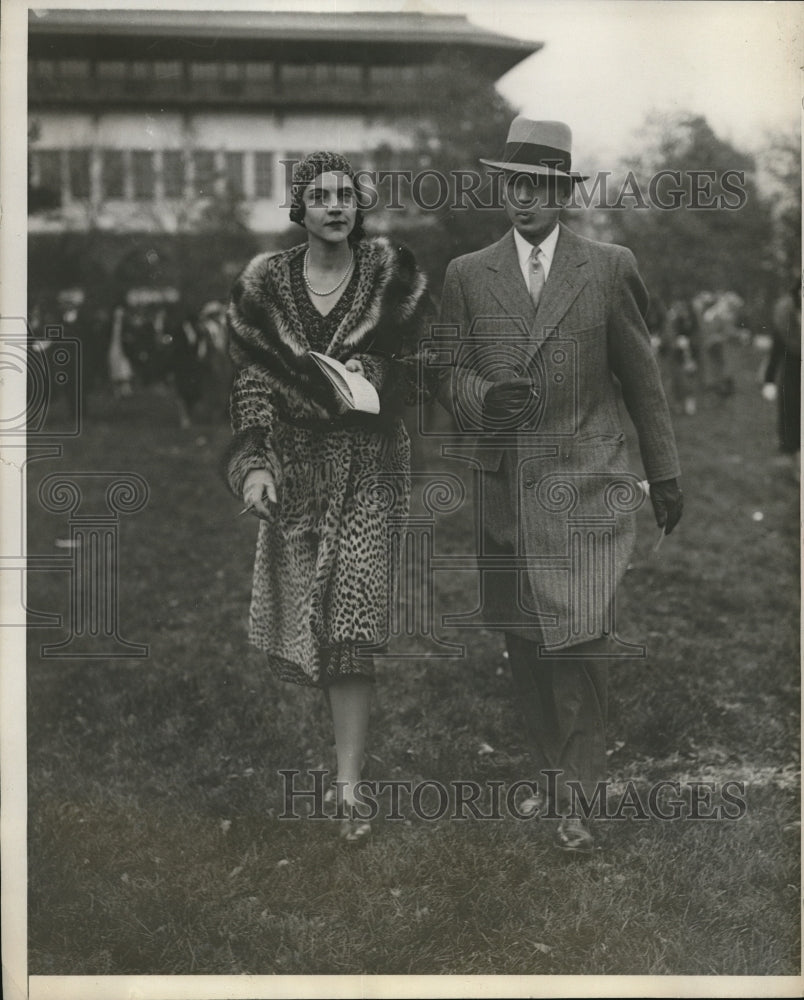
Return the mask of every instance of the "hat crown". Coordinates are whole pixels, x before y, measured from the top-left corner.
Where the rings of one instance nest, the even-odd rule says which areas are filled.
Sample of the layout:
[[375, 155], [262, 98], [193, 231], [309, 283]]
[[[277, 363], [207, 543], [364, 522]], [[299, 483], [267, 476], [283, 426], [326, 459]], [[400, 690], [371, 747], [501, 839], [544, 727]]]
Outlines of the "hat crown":
[[571, 153], [572, 135], [570, 128], [565, 123], [558, 121], [547, 121], [533, 120], [523, 116], [516, 116], [509, 127], [507, 143], [523, 143], [551, 147], [567, 153]]
[[501, 160], [479, 159], [482, 164], [504, 171], [568, 177], [574, 180], [584, 180], [589, 178], [572, 171], [572, 159], [571, 155], [572, 135], [570, 128], [564, 122], [549, 120], [534, 120], [518, 114], [511, 123]]
[[511, 173], [548, 174], [558, 177], [568, 177], [574, 180], [589, 180], [585, 175], [572, 172], [572, 131], [564, 122], [539, 121], [518, 114], [511, 123], [501, 160], [486, 160], [481, 158], [480, 162], [497, 170], [504, 170]]

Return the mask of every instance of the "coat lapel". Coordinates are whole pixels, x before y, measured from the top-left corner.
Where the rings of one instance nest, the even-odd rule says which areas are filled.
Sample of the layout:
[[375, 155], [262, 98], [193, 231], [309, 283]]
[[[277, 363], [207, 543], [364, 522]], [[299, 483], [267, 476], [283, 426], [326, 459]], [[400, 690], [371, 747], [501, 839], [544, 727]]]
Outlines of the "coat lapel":
[[524, 281], [520, 267], [512, 230], [491, 247], [487, 265], [490, 271], [489, 292], [508, 316], [524, 320], [528, 328], [532, 330], [536, 317], [536, 311]]
[[303, 244], [292, 248], [288, 251], [274, 255], [268, 262], [268, 271], [271, 281], [266, 285], [265, 292], [279, 341], [283, 343], [297, 357], [306, 355], [310, 347], [291, 288], [290, 267], [291, 261], [306, 249]]
[[490, 294], [509, 316], [523, 319], [531, 332], [534, 345], [539, 345], [560, 322], [588, 280], [585, 265], [588, 259], [581, 240], [570, 230], [561, 225], [549, 276], [540, 299], [538, 311], [534, 307], [521, 272], [512, 230], [491, 247], [487, 264], [491, 273], [489, 285]]
[[393, 274], [395, 258], [390, 243], [384, 238], [378, 237], [373, 240], [358, 243], [355, 252], [355, 264], [358, 270], [357, 287], [351, 304], [335, 330], [325, 353], [336, 356], [338, 351], [346, 347], [357, 348], [366, 333], [374, 329], [379, 321], [382, 299]]
[[587, 282], [588, 278], [586, 264], [588, 259], [582, 243], [572, 231], [561, 225], [555, 252], [549, 275], [542, 294], [536, 314], [534, 330], [536, 343], [541, 344], [558, 325]]

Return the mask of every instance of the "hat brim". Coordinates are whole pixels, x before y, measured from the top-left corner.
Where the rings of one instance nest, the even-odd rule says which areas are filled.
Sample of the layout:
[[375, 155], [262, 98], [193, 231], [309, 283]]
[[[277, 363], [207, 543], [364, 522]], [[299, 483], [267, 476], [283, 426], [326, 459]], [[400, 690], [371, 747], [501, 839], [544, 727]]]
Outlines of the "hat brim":
[[489, 161], [480, 157], [479, 162], [492, 168], [506, 172], [533, 174], [543, 176], [565, 177], [574, 180], [586, 180], [590, 177], [576, 172], [567, 172], [554, 168], [539, 165], [498, 161]]

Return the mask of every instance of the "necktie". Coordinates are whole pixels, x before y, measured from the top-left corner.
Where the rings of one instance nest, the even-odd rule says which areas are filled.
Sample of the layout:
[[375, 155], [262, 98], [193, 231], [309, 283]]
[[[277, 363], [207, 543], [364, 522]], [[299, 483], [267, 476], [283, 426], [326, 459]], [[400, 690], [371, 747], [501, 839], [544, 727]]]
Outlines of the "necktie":
[[529, 293], [535, 308], [538, 308], [539, 303], [546, 279], [544, 269], [539, 259], [540, 249], [535, 246], [529, 257]]

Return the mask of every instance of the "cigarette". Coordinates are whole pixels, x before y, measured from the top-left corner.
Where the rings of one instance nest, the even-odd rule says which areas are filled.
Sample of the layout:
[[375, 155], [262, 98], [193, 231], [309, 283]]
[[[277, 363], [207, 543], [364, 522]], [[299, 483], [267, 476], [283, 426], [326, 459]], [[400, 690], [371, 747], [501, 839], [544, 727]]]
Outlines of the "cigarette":
[[244, 508], [238, 513], [238, 517], [244, 514], [250, 510], [254, 509], [255, 504], [250, 504]]

